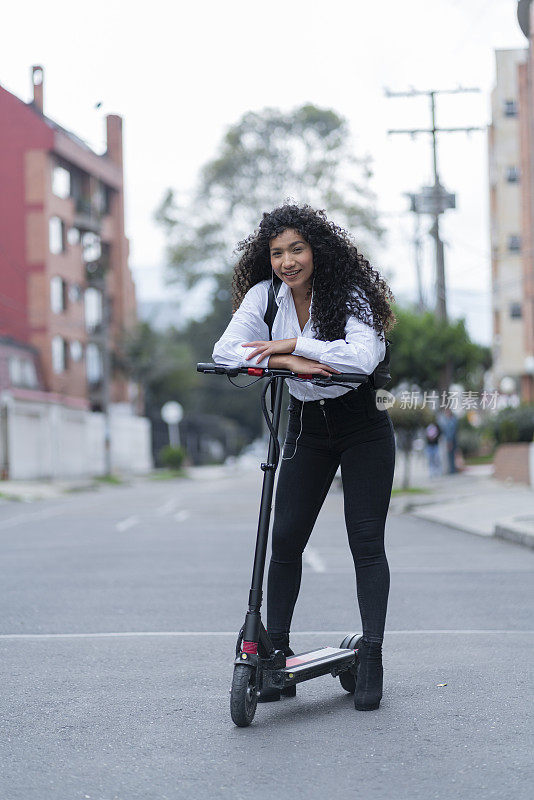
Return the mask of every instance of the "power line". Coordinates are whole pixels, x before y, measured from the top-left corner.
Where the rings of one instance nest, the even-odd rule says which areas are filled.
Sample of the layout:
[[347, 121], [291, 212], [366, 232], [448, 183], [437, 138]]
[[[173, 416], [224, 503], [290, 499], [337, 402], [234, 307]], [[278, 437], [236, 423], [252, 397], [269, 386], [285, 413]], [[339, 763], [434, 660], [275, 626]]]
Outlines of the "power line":
[[479, 92], [478, 88], [460, 86], [452, 89], [430, 90], [417, 90], [413, 88], [408, 91], [400, 92], [393, 92], [386, 88], [385, 93], [387, 98], [412, 98], [425, 95], [430, 101], [431, 127], [425, 128], [399, 129], [391, 129], [387, 131], [388, 135], [397, 134], [408, 134], [413, 138], [420, 134], [430, 134], [432, 138], [432, 147], [434, 182], [430, 199], [434, 201], [434, 207], [431, 212], [434, 220], [431, 230], [435, 243], [436, 277], [436, 311], [439, 318], [446, 320], [447, 314], [444, 251], [443, 243], [439, 231], [439, 217], [450, 205], [444, 202], [444, 190], [440, 181], [437, 156], [437, 136], [441, 133], [471, 132], [485, 129], [479, 126], [457, 127], [440, 127], [436, 125], [436, 94], [453, 94]]

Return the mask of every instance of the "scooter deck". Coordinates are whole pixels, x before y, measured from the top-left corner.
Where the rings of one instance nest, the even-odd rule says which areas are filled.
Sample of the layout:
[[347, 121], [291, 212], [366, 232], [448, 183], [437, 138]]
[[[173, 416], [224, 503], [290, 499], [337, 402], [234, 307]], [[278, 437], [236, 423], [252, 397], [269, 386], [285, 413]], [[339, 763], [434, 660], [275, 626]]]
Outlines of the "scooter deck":
[[334, 667], [343, 667], [347, 668], [355, 661], [356, 655], [355, 650], [330, 647], [325, 647], [286, 658], [285, 677], [286, 686], [330, 673]]

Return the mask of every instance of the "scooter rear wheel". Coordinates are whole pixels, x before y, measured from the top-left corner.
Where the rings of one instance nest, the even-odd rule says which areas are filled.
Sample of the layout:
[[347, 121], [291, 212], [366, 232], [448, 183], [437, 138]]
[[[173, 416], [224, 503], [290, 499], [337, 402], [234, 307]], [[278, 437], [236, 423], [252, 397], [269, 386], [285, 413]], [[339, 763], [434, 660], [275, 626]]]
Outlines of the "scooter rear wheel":
[[256, 711], [258, 698], [256, 691], [256, 670], [248, 665], [237, 664], [234, 668], [233, 678], [232, 682], [230, 704], [232, 721], [239, 727], [246, 727], [250, 725], [254, 717]]
[[345, 671], [339, 674], [339, 678], [341, 685], [344, 690], [350, 694], [354, 694], [356, 686], [356, 677], [351, 668]]

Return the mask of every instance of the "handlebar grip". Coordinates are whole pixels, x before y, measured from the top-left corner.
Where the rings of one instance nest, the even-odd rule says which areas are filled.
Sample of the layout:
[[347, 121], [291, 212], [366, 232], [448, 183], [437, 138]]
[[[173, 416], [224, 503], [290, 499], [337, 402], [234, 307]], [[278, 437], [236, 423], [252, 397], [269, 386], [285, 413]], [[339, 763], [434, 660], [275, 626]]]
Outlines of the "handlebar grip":
[[332, 383], [338, 382], [357, 383], [361, 383], [365, 382], [369, 379], [369, 375], [362, 373], [336, 373], [332, 375]]
[[197, 363], [197, 372], [205, 373], [210, 374], [224, 374], [232, 376], [236, 376], [239, 372], [239, 368], [233, 368], [226, 365], [218, 365], [214, 363]]

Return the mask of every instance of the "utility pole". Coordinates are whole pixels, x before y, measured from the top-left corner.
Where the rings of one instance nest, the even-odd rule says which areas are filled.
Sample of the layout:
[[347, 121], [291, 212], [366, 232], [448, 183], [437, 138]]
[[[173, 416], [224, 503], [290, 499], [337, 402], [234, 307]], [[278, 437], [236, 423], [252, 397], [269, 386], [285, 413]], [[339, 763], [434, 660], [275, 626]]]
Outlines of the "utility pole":
[[88, 288], [96, 290], [100, 298], [100, 314], [91, 333], [91, 343], [97, 347], [99, 355], [100, 367], [99, 377], [100, 389], [95, 399], [103, 414], [104, 426], [104, 453], [105, 475], [109, 477], [112, 473], [111, 446], [111, 425], [110, 414], [112, 371], [112, 300], [110, 296], [108, 280], [109, 266], [109, 254], [107, 246], [104, 251], [98, 235], [90, 230], [83, 235], [87, 242], [84, 248], [84, 257], [86, 261], [86, 279]]
[[439, 216], [448, 208], [454, 207], [454, 195], [448, 195], [441, 184], [438, 170], [437, 149], [437, 133], [470, 132], [484, 129], [476, 126], [446, 128], [436, 127], [436, 94], [454, 94], [481, 91], [477, 88], [459, 88], [453, 89], [421, 91], [413, 89], [408, 92], [392, 92], [386, 88], [385, 93], [387, 98], [426, 96], [430, 98], [431, 128], [409, 129], [388, 129], [388, 135], [397, 134], [409, 134], [413, 138], [419, 134], [432, 134], [432, 149], [434, 184], [425, 198], [427, 206], [421, 211], [432, 214], [433, 222], [430, 232], [435, 242], [436, 286], [436, 313], [439, 319], [447, 321], [447, 307], [444, 250], [439, 229]]
[[422, 273], [421, 254], [422, 242], [420, 232], [420, 220], [421, 216], [417, 211], [415, 215], [414, 246], [416, 271], [418, 290], [418, 306], [421, 313], [425, 310], [425, 304], [422, 281]]
[[104, 274], [102, 282], [102, 327], [103, 331], [102, 344], [102, 402], [104, 417], [104, 441], [105, 475], [109, 477], [112, 475], [111, 444], [111, 427], [110, 412], [111, 390], [111, 301], [109, 296], [107, 287], [106, 274]]
[[414, 254], [417, 285], [417, 307], [420, 313], [426, 310], [426, 306], [423, 289], [422, 278], [422, 266], [421, 257], [422, 243], [420, 230], [421, 220], [421, 214], [418, 208], [418, 195], [411, 193], [404, 193], [410, 201], [410, 211], [414, 212], [415, 222], [413, 239], [414, 249]]

